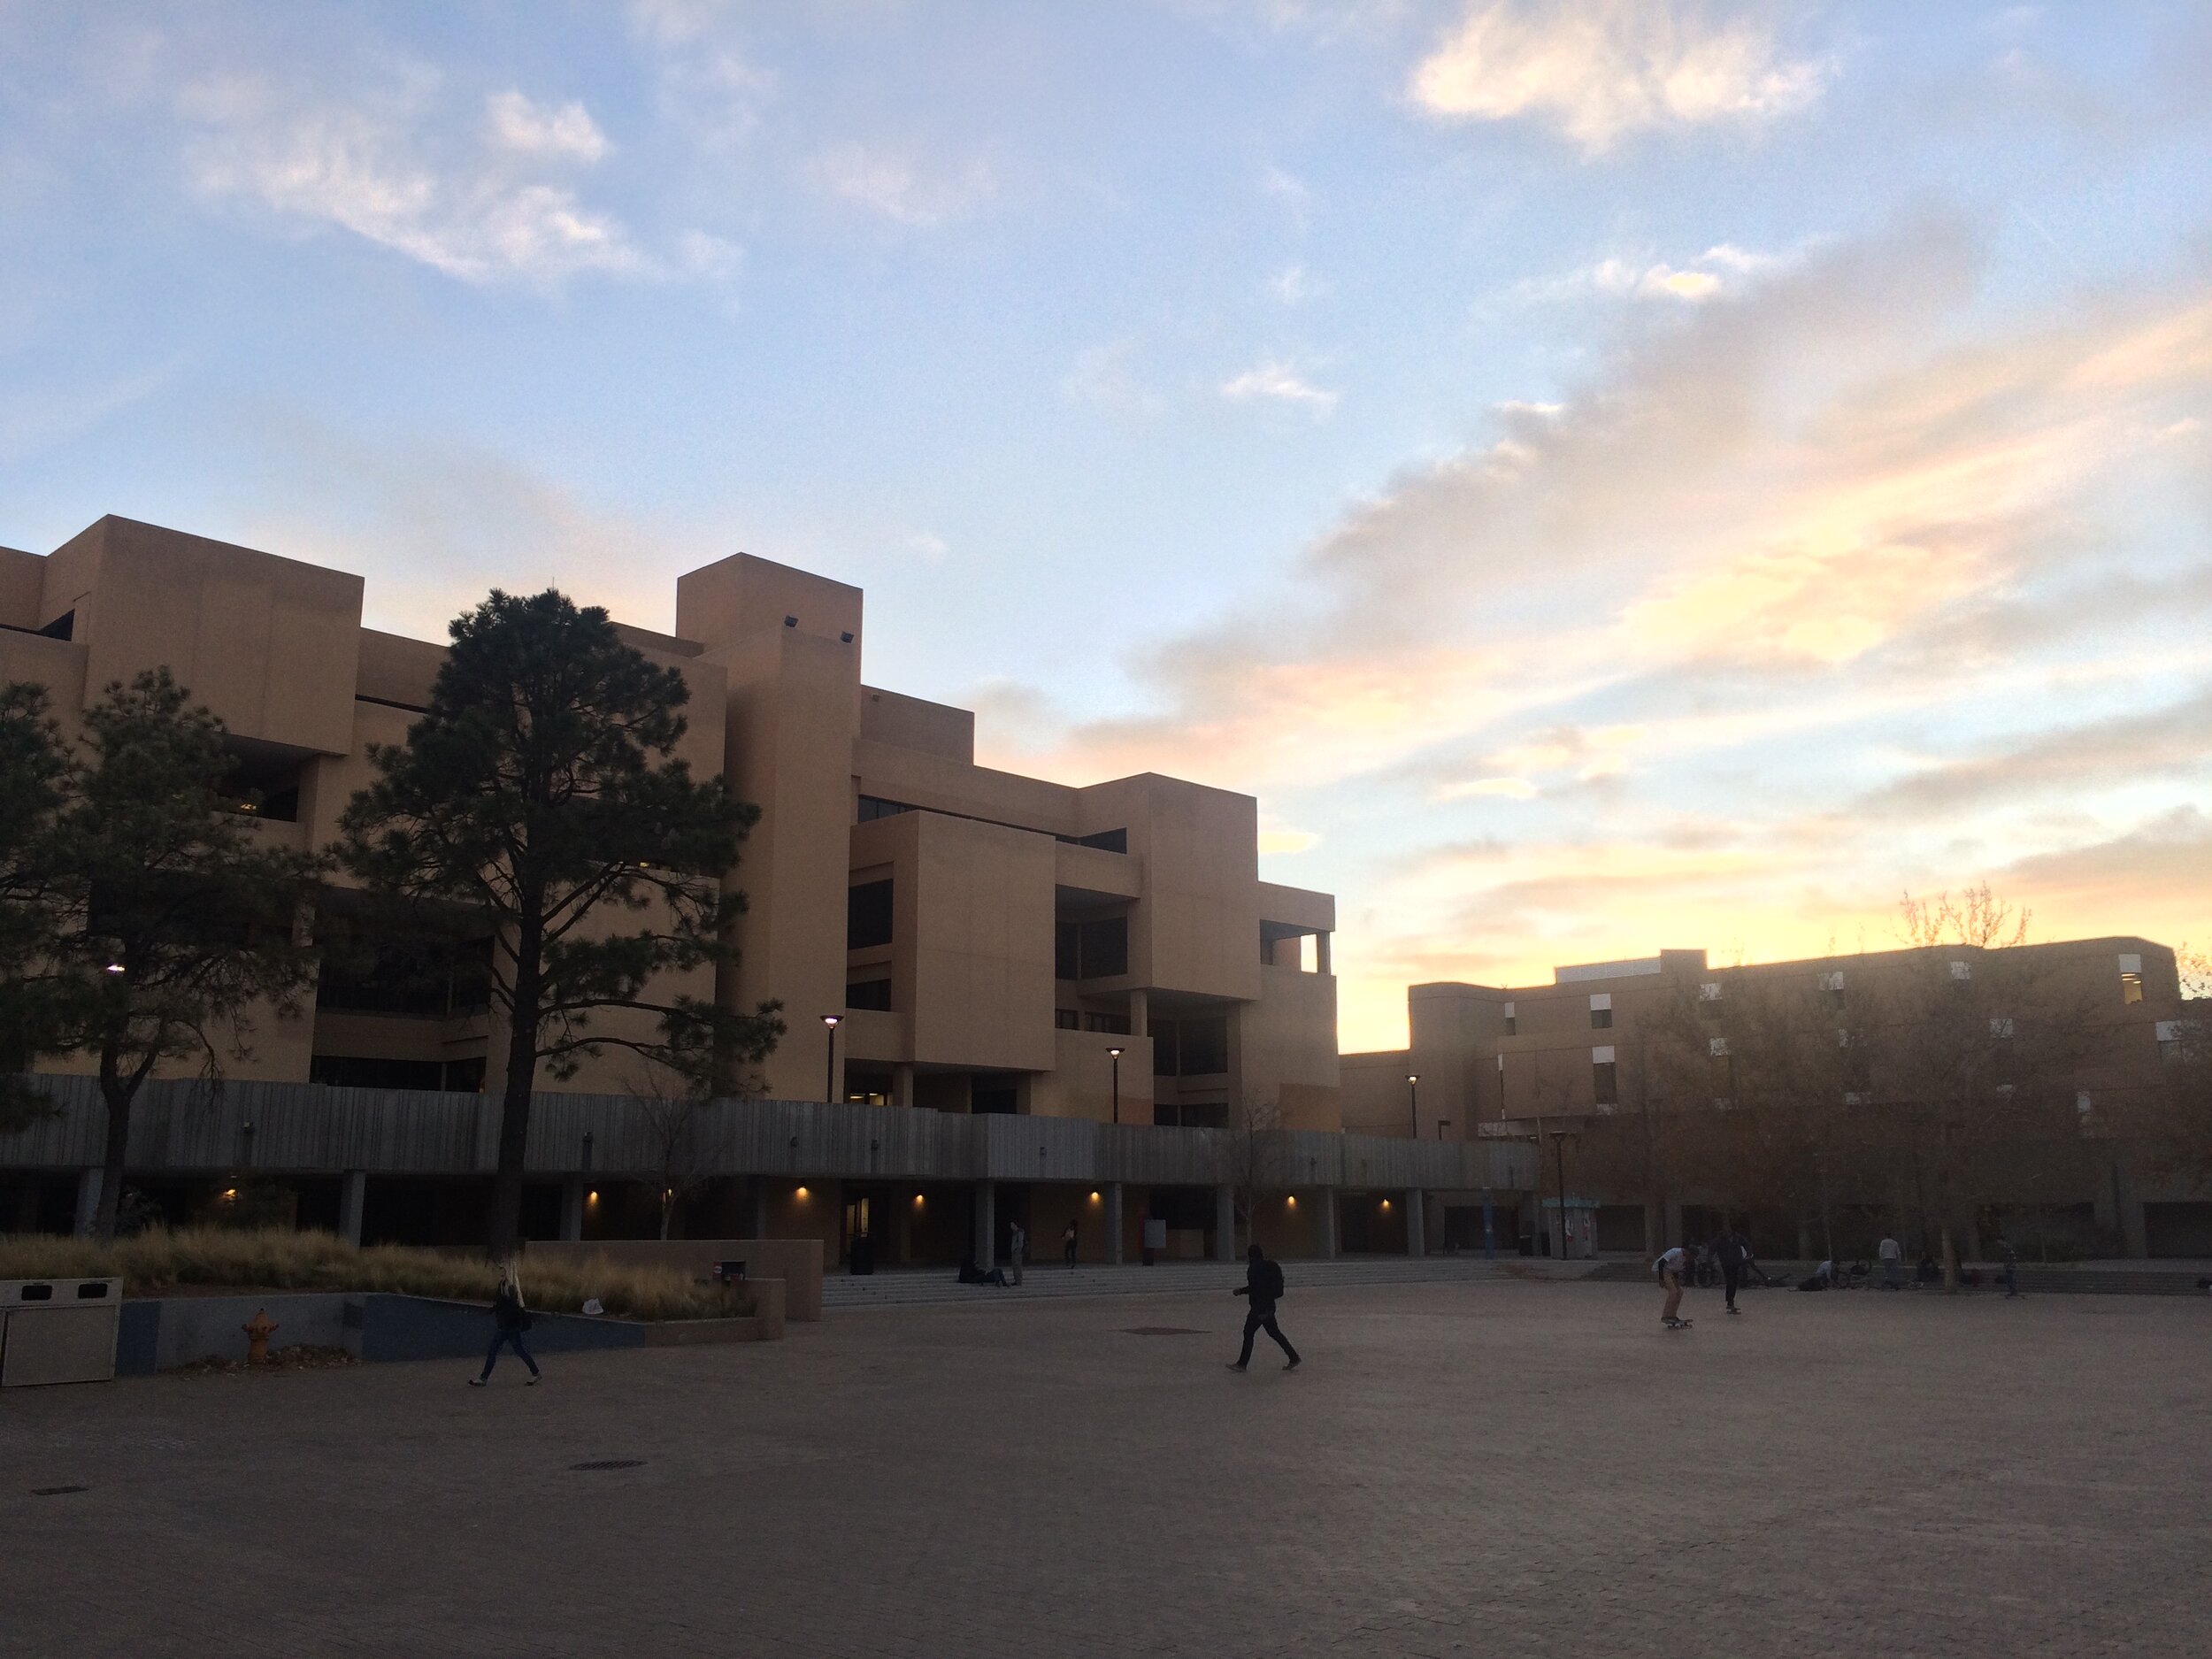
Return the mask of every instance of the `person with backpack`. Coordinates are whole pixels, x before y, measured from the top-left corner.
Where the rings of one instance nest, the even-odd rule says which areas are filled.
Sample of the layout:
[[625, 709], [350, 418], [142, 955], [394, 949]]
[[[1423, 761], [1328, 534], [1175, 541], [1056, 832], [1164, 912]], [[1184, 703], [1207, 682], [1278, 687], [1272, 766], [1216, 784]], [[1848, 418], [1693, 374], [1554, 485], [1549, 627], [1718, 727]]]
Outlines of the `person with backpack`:
[[530, 1371], [527, 1386], [536, 1386], [541, 1379], [541, 1370], [523, 1342], [523, 1333], [529, 1329], [532, 1322], [520, 1291], [517, 1264], [511, 1256], [501, 1262], [501, 1276], [492, 1309], [495, 1327], [480, 1375], [470, 1379], [470, 1386], [486, 1386], [503, 1346], [511, 1346]]
[[1689, 1322], [1678, 1317], [1684, 1292], [1684, 1278], [1688, 1263], [1687, 1253], [1678, 1244], [1663, 1252], [1655, 1263], [1655, 1271], [1666, 1292], [1662, 1317], [1668, 1329], [1686, 1328]]
[[1280, 1264], [1266, 1259], [1256, 1242], [1248, 1248], [1247, 1283], [1232, 1294], [1249, 1299], [1240, 1355], [1229, 1369], [1242, 1373], [1248, 1366], [1256, 1333], [1263, 1330], [1280, 1347], [1286, 1357], [1286, 1371], [1296, 1371], [1302, 1363], [1300, 1356], [1279, 1327], [1275, 1316], [1276, 1305], [1286, 1291]]

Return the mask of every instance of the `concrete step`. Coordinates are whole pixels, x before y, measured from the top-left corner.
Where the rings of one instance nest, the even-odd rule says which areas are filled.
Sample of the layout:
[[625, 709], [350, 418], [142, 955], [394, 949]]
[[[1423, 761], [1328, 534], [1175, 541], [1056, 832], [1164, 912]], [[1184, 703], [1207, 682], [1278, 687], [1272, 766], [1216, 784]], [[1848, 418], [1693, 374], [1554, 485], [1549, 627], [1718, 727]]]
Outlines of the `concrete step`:
[[[1020, 1286], [963, 1286], [950, 1269], [895, 1270], [871, 1275], [825, 1277], [824, 1307], [837, 1310], [949, 1302], [1002, 1305], [1025, 1301], [1072, 1296], [1222, 1294], [1244, 1283], [1244, 1263], [1179, 1263], [1125, 1266], [1031, 1267]], [[1287, 1291], [1342, 1286], [1419, 1282], [1471, 1282], [1582, 1277], [1594, 1263], [1532, 1262], [1519, 1258], [1438, 1257], [1417, 1261], [1395, 1256], [1284, 1263]]]

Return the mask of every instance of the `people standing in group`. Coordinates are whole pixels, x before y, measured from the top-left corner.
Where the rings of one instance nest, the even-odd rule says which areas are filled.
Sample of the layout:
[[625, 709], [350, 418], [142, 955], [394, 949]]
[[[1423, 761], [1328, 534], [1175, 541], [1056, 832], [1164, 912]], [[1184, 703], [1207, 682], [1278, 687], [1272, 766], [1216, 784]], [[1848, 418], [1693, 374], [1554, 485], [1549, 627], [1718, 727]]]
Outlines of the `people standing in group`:
[[1064, 1229], [1062, 1239], [1065, 1265], [1071, 1271], [1077, 1264], [1078, 1245], [1078, 1226], [1075, 1220], [1071, 1219]]
[[1726, 1225], [1712, 1245], [1720, 1267], [1725, 1299], [1725, 1312], [1737, 1315], [1736, 1297], [1744, 1282], [1746, 1267], [1753, 1254], [1748, 1238], [1739, 1227]]
[[1683, 1295], [1685, 1276], [1688, 1269], [1688, 1253], [1678, 1244], [1663, 1252], [1654, 1264], [1665, 1293], [1662, 1318], [1667, 1329], [1679, 1328], [1688, 1323], [1678, 1317]]
[[1899, 1290], [1903, 1287], [1901, 1263], [1903, 1253], [1901, 1244], [1893, 1236], [1886, 1234], [1878, 1246], [1878, 1256], [1882, 1265], [1885, 1289]]
[[500, 1279], [492, 1308], [495, 1328], [480, 1376], [469, 1380], [472, 1386], [487, 1386], [502, 1347], [509, 1345], [529, 1370], [528, 1386], [534, 1386], [541, 1380], [541, 1371], [522, 1340], [532, 1322], [520, 1290], [518, 1266], [511, 1256], [500, 1263]]
[[1010, 1284], [1017, 1286], [1022, 1284], [1027, 1235], [1025, 1227], [1018, 1219], [1010, 1224]]
[[1266, 1259], [1259, 1245], [1254, 1243], [1248, 1249], [1247, 1282], [1232, 1294], [1248, 1298], [1248, 1304], [1240, 1356], [1229, 1368], [1240, 1373], [1248, 1369], [1256, 1333], [1263, 1329], [1286, 1356], [1286, 1371], [1295, 1371], [1302, 1363], [1301, 1357], [1278, 1325], [1274, 1310], [1286, 1289], [1280, 1264]]

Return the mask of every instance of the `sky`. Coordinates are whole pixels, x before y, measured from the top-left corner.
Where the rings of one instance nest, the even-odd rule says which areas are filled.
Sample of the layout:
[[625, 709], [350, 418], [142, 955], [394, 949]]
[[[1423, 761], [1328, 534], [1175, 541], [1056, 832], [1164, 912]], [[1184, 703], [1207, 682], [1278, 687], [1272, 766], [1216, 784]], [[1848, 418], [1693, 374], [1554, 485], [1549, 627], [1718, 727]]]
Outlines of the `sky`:
[[1720, 962], [1892, 945], [1898, 898], [1985, 882], [2032, 910], [2035, 936], [2212, 941], [2212, 7], [1658, 0], [1178, 0], [996, 4], [941, 0], [85, 6], [0, 0], [0, 543], [42, 552], [113, 512], [363, 573], [370, 625], [429, 637], [488, 588], [557, 586], [644, 627], [670, 628], [678, 574], [742, 549], [866, 588], [870, 682], [978, 710], [980, 759], [1076, 784], [1156, 770], [1257, 795], [1263, 879], [1336, 893], [1342, 1045], [1402, 1043], [1408, 982], [1548, 983], [1553, 965], [1703, 945]]

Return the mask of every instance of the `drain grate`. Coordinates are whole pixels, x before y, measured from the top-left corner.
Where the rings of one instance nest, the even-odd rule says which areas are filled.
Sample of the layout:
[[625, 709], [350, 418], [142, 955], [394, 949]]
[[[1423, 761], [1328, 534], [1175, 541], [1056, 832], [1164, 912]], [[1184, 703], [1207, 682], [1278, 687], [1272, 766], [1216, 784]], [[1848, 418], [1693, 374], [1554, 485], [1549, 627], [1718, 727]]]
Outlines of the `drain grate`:
[[608, 1459], [583, 1462], [570, 1465], [571, 1471], [600, 1471], [629, 1469], [643, 1466], [644, 1460], [628, 1459]]
[[29, 1489], [32, 1495], [43, 1497], [82, 1493], [89, 1490], [87, 1486], [80, 1485], [64, 1485]]
[[1176, 1336], [1192, 1334], [1207, 1334], [1204, 1331], [1194, 1328], [1158, 1325], [1124, 1327], [1125, 1333], [1144, 1336]]

